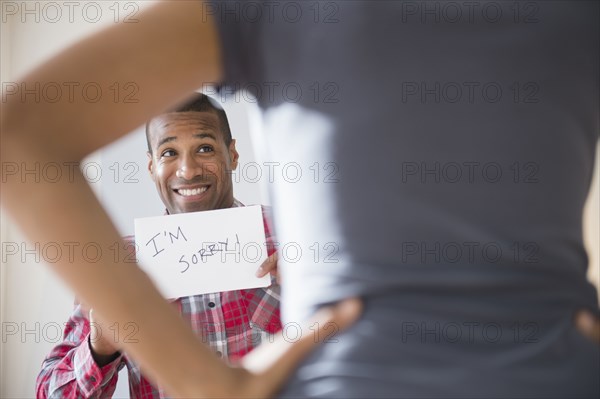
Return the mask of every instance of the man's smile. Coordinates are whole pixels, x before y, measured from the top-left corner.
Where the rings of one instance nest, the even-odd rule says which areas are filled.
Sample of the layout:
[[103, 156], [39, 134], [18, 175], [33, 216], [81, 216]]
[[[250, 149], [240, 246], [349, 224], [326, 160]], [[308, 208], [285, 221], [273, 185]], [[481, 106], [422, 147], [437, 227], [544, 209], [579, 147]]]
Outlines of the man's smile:
[[174, 192], [180, 196], [191, 199], [196, 199], [202, 197], [205, 192], [212, 186], [207, 185], [206, 186], [184, 187], [173, 189]]

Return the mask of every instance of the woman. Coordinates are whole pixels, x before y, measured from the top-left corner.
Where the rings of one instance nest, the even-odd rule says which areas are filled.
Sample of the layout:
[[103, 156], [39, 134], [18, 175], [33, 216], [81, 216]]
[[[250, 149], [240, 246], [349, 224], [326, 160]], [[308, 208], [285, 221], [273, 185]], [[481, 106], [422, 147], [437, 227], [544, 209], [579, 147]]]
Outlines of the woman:
[[[311, 357], [283, 394], [290, 396], [515, 396], [597, 396], [598, 348], [575, 330], [571, 317], [581, 309], [598, 312], [596, 291], [585, 281], [586, 258], [581, 241], [580, 215], [591, 174], [594, 146], [598, 138], [598, 3], [581, 2], [574, 6], [552, 1], [536, 7], [483, 1], [463, 10], [424, 2], [384, 2], [368, 7], [359, 2], [262, 4], [253, 15], [244, 3], [164, 2], [140, 15], [138, 23], [117, 25], [72, 47], [24, 78], [24, 82], [92, 81], [107, 87], [116, 82], [136, 82], [139, 102], [125, 105], [106, 97], [93, 104], [84, 101], [48, 103], [6, 101], [2, 115], [3, 161], [54, 162], [76, 161], [185, 98], [195, 88], [211, 82], [252, 91], [263, 111], [268, 160], [285, 164], [295, 162], [309, 179], [286, 175], [271, 188], [278, 238], [313, 250], [316, 258], [296, 264], [282, 264], [284, 318], [304, 321], [317, 307], [352, 296], [364, 296], [367, 305], [363, 319], [334, 345], [323, 347]], [[258, 378], [218, 365], [181, 324], [165, 332], [160, 326], [176, 324], [174, 317], [139, 270], [107, 262], [100, 268], [78, 259], [73, 263], [58, 263], [52, 266], [103, 317], [123, 325], [132, 320], [139, 324], [140, 344], [122, 346], [174, 394], [186, 396], [261, 395], [272, 393], [310, 345], [306, 340]], [[86, 240], [108, 246], [119, 237], [79, 174], [76, 183], [38, 184], [32, 197], [31, 184], [8, 181], [2, 201], [33, 241]], [[335, 321], [346, 324], [357, 311], [352, 307]]]

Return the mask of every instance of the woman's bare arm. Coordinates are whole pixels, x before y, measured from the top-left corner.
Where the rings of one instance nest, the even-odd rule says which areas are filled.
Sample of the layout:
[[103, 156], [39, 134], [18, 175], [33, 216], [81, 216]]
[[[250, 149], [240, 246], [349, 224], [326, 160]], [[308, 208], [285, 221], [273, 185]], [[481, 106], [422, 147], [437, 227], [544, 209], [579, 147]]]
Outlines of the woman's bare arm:
[[[217, 34], [211, 20], [202, 14], [201, 1], [164, 1], [148, 9], [140, 15], [137, 23], [116, 25], [73, 46], [30, 73], [21, 80], [28, 87], [34, 87], [36, 83], [96, 82], [105, 92], [98, 102], [64, 96], [56, 103], [33, 101], [32, 96], [9, 95], [1, 106], [1, 162], [15, 162], [30, 168], [51, 162], [65, 168], [58, 182], [22, 180], [20, 175], [9, 176], [2, 189], [2, 205], [21, 227], [31, 242], [54, 242], [97, 243], [103, 250], [99, 262], [89, 262], [77, 250], [73, 258], [63, 257], [51, 266], [82, 300], [92, 306], [101, 318], [118, 324], [121, 337], [126, 336], [128, 323], [135, 322], [137, 343], [120, 342], [121, 346], [140, 363], [146, 374], [163, 384], [169, 392], [179, 396], [218, 397], [240, 395], [259, 396], [272, 391], [313, 344], [309, 339], [282, 351], [273, 368], [260, 373], [265, 379], [258, 383], [245, 371], [226, 368], [195, 336], [158, 293], [148, 278], [137, 268], [121, 260], [114, 262], [111, 245], [120, 241], [119, 235], [77, 168], [73, 174], [72, 162], [80, 162], [84, 156], [132, 130], [152, 117], [185, 98], [196, 88], [207, 82], [220, 81], [222, 71]], [[123, 85], [132, 81], [139, 90], [136, 95], [137, 103], [116, 102], [109, 88], [116, 82]], [[330, 319], [344, 325], [354, 313], [341, 310]]]

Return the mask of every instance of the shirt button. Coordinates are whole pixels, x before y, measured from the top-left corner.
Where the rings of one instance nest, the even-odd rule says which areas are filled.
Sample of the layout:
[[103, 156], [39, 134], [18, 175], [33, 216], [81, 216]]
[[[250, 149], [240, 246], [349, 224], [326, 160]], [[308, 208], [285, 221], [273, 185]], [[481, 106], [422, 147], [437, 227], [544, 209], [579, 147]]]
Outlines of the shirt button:
[[93, 376], [91, 376], [90, 379], [91, 382], [94, 383], [96, 382], [96, 378]]
[[208, 305], [210, 308], [214, 308], [216, 306], [214, 302], [209, 302]]

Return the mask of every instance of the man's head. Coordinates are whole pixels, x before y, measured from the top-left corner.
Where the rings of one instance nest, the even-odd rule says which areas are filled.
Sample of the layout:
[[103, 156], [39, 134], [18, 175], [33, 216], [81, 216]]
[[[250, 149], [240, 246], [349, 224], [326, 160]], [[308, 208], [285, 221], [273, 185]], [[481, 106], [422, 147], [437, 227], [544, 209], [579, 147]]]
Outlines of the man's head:
[[208, 97], [202, 94], [196, 94], [191, 100], [171, 112], [159, 115], [148, 122], [146, 128], [149, 161], [148, 168], [162, 200], [170, 214], [227, 208], [233, 205], [233, 188], [230, 171], [237, 167], [238, 156], [225, 113], [220, 107], [214, 105]]

